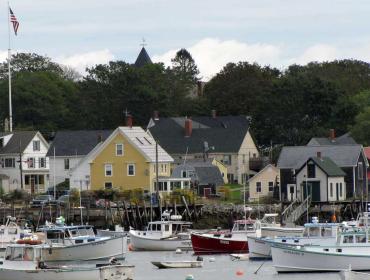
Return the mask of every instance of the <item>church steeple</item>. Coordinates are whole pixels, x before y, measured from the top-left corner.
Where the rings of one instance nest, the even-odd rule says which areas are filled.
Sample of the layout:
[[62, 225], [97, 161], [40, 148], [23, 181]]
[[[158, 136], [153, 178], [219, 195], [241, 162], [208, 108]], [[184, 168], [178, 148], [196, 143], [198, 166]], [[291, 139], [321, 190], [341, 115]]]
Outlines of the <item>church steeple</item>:
[[143, 43], [141, 44], [142, 48], [134, 64], [136, 68], [137, 67], [141, 67], [147, 64], [152, 64], [152, 62], [149, 55], [148, 54], [145, 48], [145, 47], [147, 44], [145, 43], [145, 39], [143, 39]]

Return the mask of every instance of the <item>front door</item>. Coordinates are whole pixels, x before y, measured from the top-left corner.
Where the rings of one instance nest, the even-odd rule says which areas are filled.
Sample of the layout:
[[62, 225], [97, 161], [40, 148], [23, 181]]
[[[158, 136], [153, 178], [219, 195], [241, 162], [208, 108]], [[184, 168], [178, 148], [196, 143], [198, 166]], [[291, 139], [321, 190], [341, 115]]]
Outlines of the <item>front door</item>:
[[312, 201], [321, 201], [320, 198], [320, 182], [318, 181], [311, 181], [307, 182], [307, 188], [306, 186], [306, 182], [303, 182], [303, 195], [305, 200], [307, 196], [307, 192], [308, 190], [308, 194], [312, 196], [311, 197]]
[[211, 193], [211, 188], [205, 188], [203, 189], [204, 195], [204, 197], [209, 197]]
[[294, 184], [289, 184], [287, 185], [288, 191], [288, 201], [293, 201], [296, 197], [296, 185]]

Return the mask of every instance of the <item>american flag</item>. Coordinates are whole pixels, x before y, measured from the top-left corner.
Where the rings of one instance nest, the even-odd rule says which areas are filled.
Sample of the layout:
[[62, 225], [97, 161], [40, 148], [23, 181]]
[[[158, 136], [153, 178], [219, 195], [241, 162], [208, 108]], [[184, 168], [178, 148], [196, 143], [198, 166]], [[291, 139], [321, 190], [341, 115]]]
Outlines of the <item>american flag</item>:
[[10, 17], [10, 21], [13, 25], [15, 35], [17, 35], [17, 32], [19, 27], [19, 23], [11, 8], [9, 6]]

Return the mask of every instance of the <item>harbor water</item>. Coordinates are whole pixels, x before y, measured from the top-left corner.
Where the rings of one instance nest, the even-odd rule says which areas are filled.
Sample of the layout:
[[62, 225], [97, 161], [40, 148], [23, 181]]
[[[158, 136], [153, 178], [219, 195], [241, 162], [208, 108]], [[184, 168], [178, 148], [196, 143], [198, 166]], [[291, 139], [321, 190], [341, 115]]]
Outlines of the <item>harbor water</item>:
[[[194, 280], [225, 280], [240, 279], [287, 280], [313, 279], [318, 280], [337, 280], [341, 279], [339, 273], [299, 273], [277, 274], [272, 264], [272, 261], [233, 261], [229, 255], [215, 255], [203, 256], [204, 262], [203, 268], [171, 269], [159, 269], [152, 265], [150, 261], [183, 260], [195, 260], [196, 258], [192, 252], [177, 254], [174, 252], [127, 252], [126, 261], [130, 264], [135, 265], [134, 275], [136, 280], [185, 280], [188, 275], [193, 275]], [[261, 266], [256, 275], [255, 271]]]

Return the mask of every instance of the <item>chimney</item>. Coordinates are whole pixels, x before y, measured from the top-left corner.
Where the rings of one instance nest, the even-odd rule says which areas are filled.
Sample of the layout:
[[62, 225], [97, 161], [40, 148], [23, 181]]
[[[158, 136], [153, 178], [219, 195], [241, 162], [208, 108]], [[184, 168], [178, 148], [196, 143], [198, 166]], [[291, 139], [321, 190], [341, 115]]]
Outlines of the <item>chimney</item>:
[[159, 110], [158, 112], [157, 110], [153, 112], [153, 119], [155, 120], [159, 120]]
[[192, 120], [190, 118], [186, 118], [185, 121], [185, 137], [190, 137], [192, 133]]
[[317, 158], [321, 158], [321, 152], [319, 150], [317, 153]]
[[216, 119], [217, 114], [216, 116], [216, 110], [211, 110], [211, 115], [213, 119]]
[[330, 129], [329, 134], [329, 139], [332, 141], [334, 141], [336, 137], [335, 136], [335, 129]]
[[133, 123], [133, 119], [131, 115], [128, 114], [126, 117], [126, 126], [132, 128]]

